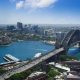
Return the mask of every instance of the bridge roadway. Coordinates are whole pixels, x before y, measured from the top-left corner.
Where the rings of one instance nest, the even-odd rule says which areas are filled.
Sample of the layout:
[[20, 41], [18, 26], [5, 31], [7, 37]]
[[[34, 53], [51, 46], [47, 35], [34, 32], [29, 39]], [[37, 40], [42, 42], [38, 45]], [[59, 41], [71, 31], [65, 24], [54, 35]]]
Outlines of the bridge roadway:
[[60, 49], [57, 49], [54, 51], [47, 54], [46, 55], [33, 60], [33, 61], [30, 62], [21, 67], [11, 70], [7, 72], [0, 76], [0, 80], [4, 80], [17, 73], [19, 73], [29, 69], [43, 61], [44, 61], [53, 56], [60, 53], [61, 52], [65, 50], [62, 48], [58, 48]]

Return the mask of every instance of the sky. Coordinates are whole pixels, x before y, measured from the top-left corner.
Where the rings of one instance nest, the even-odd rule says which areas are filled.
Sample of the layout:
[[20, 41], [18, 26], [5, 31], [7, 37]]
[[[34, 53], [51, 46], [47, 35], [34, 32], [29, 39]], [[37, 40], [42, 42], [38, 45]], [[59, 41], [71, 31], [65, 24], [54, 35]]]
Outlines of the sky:
[[17, 22], [21, 22], [25, 24], [80, 24], [80, 0], [0, 0], [0, 24], [16, 24]]

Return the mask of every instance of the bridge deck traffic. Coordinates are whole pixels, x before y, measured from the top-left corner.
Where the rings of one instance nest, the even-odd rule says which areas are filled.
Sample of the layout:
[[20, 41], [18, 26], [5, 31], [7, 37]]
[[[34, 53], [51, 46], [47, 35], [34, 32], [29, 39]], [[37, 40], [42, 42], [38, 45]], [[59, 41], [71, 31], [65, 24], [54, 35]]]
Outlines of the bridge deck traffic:
[[56, 51], [51, 52], [48, 54], [46, 54], [46, 55], [33, 60], [33, 61], [30, 62], [21, 67], [17, 68], [13, 70], [11, 70], [0, 76], [0, 80], [4, 80], [17, 73], [19, 73], [29, 69], [43, 61], [44, 61], [53, 56], [60, 53], [61, 52], [65, 50], [62, 48], [58, 49], [54, 50]]

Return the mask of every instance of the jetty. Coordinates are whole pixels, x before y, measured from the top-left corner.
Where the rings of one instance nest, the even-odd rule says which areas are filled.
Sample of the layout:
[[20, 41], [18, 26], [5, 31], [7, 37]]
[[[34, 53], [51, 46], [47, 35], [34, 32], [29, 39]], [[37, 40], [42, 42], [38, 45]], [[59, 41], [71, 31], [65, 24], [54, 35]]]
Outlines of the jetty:
[[4, 58], [5, 60], [9, 62], [13, 61], [16, 62], [21, 61], [19, 59], [9, 54], [6, 54]]

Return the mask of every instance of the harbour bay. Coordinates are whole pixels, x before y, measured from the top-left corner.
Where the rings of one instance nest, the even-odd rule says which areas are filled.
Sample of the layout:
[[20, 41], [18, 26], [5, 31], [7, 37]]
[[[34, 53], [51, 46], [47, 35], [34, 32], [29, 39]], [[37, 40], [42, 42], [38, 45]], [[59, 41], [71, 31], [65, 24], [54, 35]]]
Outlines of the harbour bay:
[[14, 42], [6, 46], [0, 46], [0, 63], [4, 62], [4, 61], [3, 57], [7, 54], [10, 54], [21, 60], [33, 59], [35, 54], [40, 53], [45, 54], [49, 52], [50, 52], [50, 51], [55, 49], [55, 46], [43, 43], [42, 41], [22, 41], [18, 42]]

